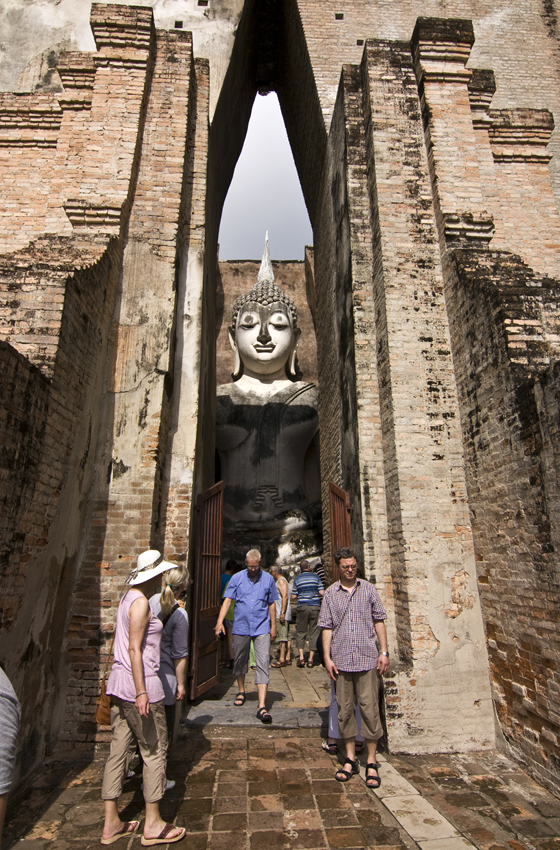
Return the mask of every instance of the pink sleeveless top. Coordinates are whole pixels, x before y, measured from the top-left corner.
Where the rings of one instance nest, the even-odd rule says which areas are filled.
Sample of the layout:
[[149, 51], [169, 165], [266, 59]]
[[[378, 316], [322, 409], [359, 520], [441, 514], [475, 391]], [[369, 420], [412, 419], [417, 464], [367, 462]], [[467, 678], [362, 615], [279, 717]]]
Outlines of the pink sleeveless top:
[[[114, 647], [114, 660], [107, 685], [107, 693], [129, 702], [134, 702], [136, 698], [136, 690], [133, 679], [129, 653], [129, 610], [134, 601], [143, 596], [141, 592], [132, 588], [121, 597], [117, 613], [116, 628]], [[160, 647], [163, 624], [152, 612], [141, 647], [145, 685], [150, 704], [164, 699], [164, 692], [158, 673], [160, 662]]]

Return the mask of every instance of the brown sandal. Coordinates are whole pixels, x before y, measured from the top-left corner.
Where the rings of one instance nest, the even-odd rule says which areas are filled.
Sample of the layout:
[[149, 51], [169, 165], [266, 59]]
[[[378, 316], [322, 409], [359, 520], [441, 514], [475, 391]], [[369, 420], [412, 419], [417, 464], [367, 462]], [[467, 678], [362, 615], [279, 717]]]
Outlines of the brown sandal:
[[[159, 835], [155, 838], [149, 839], [142, 836], [141, 843], [144, 846], [151, 846], [159, 844], [165, 844], [178, 842], [184, 838], [187, 830], [183, 827], [177, 827], [173, 824], [167, 823]], [[175, 829], [180, 829], [179, 833], [173, 837], [169, 837], [169, 833]]]
[[335, 774], [335, 779], [340, 782], [348, 782], [350, 778], [354, 775], [359, 774], [359, 763], [357, 759], [353, 761], [352, 759], [346, 758], [344, 764], [351, 764], [351, 771], [346, 771], [343, 767], [338, 769]]

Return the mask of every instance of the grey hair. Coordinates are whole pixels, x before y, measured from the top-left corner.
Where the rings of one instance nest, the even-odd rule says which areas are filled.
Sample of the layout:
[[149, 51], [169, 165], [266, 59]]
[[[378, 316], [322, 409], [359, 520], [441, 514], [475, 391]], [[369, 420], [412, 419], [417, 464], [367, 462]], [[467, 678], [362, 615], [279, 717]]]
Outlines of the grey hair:
[[246, 561], [254, 561], [258, 560], [260, 562], [261, 558], [261, 554], [259, 550], [257, 549], [252, 549], [247, 552], [246, 557]]

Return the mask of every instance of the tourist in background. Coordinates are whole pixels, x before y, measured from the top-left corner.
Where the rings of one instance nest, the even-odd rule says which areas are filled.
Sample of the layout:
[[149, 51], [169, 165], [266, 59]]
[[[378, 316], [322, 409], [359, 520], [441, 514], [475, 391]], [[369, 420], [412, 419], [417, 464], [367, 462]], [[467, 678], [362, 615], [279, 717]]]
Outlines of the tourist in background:
[[[189, 644], [189, 623], [187, 613], [179, 600], [186, 590], [186, 573], [176, 567], [163, 573], [164, 586], [162, 592], [150, 597], [150, 606], [155, 615], [161, 620], [163, 627], [161, 642], [159, 675], [164, 691], [164, 700], [168, 740], [168, 753], [173, 740], [175, 725], [176, 705], [185, 697], [185, 690]], [[170, 790], [176, 785], [173, 780], [166, 779], [166, 789]]]
[[270, 642], [276, 638], [276, 602], [278, 595], [273, 578], [261, 570], [260, 564], [261, 556], [259, 550], [251, 549], [246, 556], [246, 569], [232, 577], [225, 591], [225, 598], [221, 608], [215, 630], [216, 637], [224, 632], [223, 621], [229, 608], [230, 600], [234, 599], [236, 604], [233, 630], [234, 652], [234, 674], [237, 678], [238, 690], [234, 705], [240, 707], [245, 703], [245, 679], [248, 668], [251, 640], [254, 641], [256, 665], [255, 679], [258, 695], [258, 707], [257, 716], [260, 721], [267, 724], [272, 722], [272, 718], [265, 706], [266, 695], [269, 681]]
[[320, 577], [312, 571], [311, 565], [308, 560], [302, 560], [300, 565], [301, 571], [294, 579], [292, 587], [292, 602], [297, 600], [296, 627], [296, 647], [299, 652], [299, 659], [296, 665], [301, 668], [305, 666], [304, 652], [306, 640], [308, 640], [310, 649], [307, 663], [307, 667], [312, 668], [319, 630], [317, 624], [322, 598], [325, 592]]
[[291, 642], [289, 636], [289, 630], [291, 619], [291, 601], [288, 583], [277, 565], [273, 565], [270, 570], [270, 574], [275, 581], [279, 597], [276, 602], [277, 630], [277, 640], [280, 644], [280, 651], [278, 660], [271, 664], [272, 667], [283, 667], [291, 664]]
[[324, 566], [321, 560], [320, 560], [314, 565], [313, 570], [320, 578], [324, 588], [325, 590], [328, 586], [328, 582], [325, 571]]
[[[232, 631], [234, 618], [235, 601], [232, 599], [230, 607], [224, 619], [224, 623], [226, 636], [226, 648], [227, 656], [224, 660], [224, 666], [233, 669], [233, 635]], [[221, 577], [221, 599], [225, 599], [225, 590], [232, 576], [241, 569], [234, 559], [229, 559], [226, 564], [225, 570]]]
[[[322, 749], [332, 755], [336, 755], [338, 751], [338, 742], [341, 738], [338, 720], [338, 707], [335, 684], [334, 680], [331, 680], [331, 702], [329, 707], [328, 722], [328, 737], [322, 744]], [[357, 732], [355, 739], [355, 750], [356, 754], [360, 754], [363, 750], [364, 742], [364, 737], [361, 731], [361, 719], [359, 705], [356, 705], [355, 716], [356, 718]]]

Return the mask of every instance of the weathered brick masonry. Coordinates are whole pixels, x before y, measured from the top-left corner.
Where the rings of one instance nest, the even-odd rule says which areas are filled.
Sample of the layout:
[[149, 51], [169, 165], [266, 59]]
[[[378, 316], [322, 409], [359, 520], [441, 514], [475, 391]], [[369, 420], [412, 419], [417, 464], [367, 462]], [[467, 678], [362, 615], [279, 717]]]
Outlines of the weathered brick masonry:
[[[24, 702], [22, 773], [50, 746], [87, 753], [104, 734], [92, 723], [95, 698], [124, 576], [140, 550], [153, 545], [192, 570], [193, 500], [214, 481], [214, 404], [216, 377], [216, 317], [222, 308], [216, 241], [222, 206], [242, 144], [255, 92], [277, 90], [314, 232], [314, 250], [306, 257], [305, 282], [317, 338], [323, 496], [331, 479], [351, 492], [353, 540], [387, 606], [392, 669], [384, 691], [391, 749], [424, 752], [493, 746], [495, 716], [505, 745], [550, 787], [560, 787], [560, 698], [558, 622], [558, 554], [560, 543], [559, 326], [560, 172], [553, 114], [560, 111], [558, 52], [553, 4], [449, 1], [443, 20], [439, 3], [315, 0], [213, 5], [191, 23], [201, 52], [203, 27], [212, 28], [220, 47], [195, 57], [190, 32], [156, 27], [149, 7], [93, 4], [90, 20], [97, 51], [56, 53], [56, 79], [34, 93], [0, 94], [0, 231], [1, 495], [2, 656]], [[331, 552], [328, 513], [325, 509], [325, 556]], [[217, 37], [221, 25], [231, 28], [231, 43]]]
[[454, 280], [449, 302], [466, 453], [469, 497], [473, 524], [479, 583], [486, 627], [497, 711], [506, 740], [519, 750], [545, 781], [554, 783], [559, 764], [558, 731], [558, 633], [559, 589], [556, 562], [558, 547], [558, 364], [553, 359], [557, 346], [559, 290], [557, 282], [538, 276], [515, 256], [491, 251], [484, 255], [468, 250], [457, 250], [454, 257]]
[[[2, 240], [13, 250], [2, 257], [3, 361], [6, 365], [3, 496], [6, 503], [2, 595], [4, 612], [2, 650], [24, 706], [22, 772], [43, 753], [52, 731], [64, 727], [57, 740], [74, 749], [95, 738], [92, 708], [98, 688], [100, 653], [119, 597], [122, 578], [139, 549], [157, 543], [162, 478], [170, 412], [170, 366], [174, 345], [177, 250], [186, 250], [191, 213], [185, 188], [191, 179], [185, 154], [191, 103], [207, 74], [204, 61], [194, 64], [189, 33], [155, 33], [151, 9], [93, 5], [91, 21], [99, 52], [91, 55], [65, 54], [58, 63], [65, 91], [55, 96], [5, 96], [0, 123], [1, 176], [15, 192], [2, 194]], [[181, 513], [182, 537], [188, 537], [190, 498]]]

